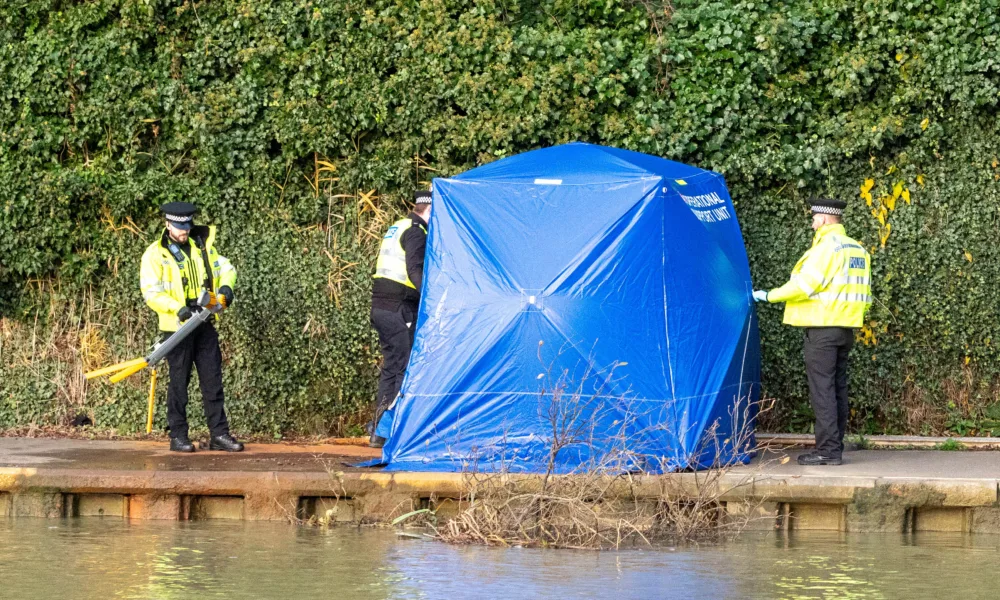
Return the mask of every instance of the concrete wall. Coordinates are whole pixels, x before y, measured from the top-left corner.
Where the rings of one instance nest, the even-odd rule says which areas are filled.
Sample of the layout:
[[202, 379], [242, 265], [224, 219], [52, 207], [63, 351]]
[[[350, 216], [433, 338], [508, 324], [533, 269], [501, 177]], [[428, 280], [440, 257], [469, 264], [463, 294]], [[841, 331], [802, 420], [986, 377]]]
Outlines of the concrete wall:
[[[468, 480], [461, 474], [408, 473], [141, 472], [0, 468], [0, 517], [84, 517], [187, 520], [214, 519], [259, 520], [315, 519], [326, 522], [382, 522], [419, 508], [430, 508], [445, 518], [461, 509]], [[738, 519], [750, 513], [753, 529], [906, 532], [935, 531], [1000, 533], [1000, 505], [996, 480], [884, 480], [873, 478], [746, 477], [732, 474], [715, 482], [729, 514]], [[620, 494], [651, 502], [697, 493], [700, 483], [689, 473], [635, 479]], [[518, 480], [522, 486], [536, 485], [536, 479], [526, 475]]]

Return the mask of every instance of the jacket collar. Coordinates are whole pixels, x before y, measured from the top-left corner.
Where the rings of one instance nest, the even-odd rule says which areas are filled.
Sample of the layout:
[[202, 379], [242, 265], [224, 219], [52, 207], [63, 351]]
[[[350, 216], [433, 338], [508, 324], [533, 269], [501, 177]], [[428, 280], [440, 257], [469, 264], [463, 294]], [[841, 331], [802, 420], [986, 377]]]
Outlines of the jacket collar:
[[428, 225], [425, 220], [414, 212], [410, 212], [408, 216], [413, 222], [414, 224], [422, 226], [426, 230]]
[[843, 225], [844, 224], [837, 223], [833, 224], [828, 224], [823, 226], [816, 231], [814, 236], [813, 245], [817, 243], [823, 238], [833, 235], [846, 236], [846, 231]]

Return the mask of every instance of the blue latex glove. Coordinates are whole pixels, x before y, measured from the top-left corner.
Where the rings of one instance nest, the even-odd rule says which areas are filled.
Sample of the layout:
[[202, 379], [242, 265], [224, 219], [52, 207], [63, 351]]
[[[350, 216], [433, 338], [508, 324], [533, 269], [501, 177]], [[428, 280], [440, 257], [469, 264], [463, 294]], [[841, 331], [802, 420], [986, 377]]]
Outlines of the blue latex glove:
[[752, 295], [755, 302], [767, 302], [767, 298], [768, 292], [765, 290], [755, 290]]

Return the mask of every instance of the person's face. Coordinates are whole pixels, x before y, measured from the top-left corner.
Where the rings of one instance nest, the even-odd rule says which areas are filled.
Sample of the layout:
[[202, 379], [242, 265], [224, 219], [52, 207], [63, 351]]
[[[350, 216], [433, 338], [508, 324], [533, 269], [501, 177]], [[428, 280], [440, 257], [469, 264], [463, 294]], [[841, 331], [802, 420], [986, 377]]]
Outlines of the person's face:
[[169, 235], [172, 239], [182, 244], [188, 241], [189, 234], [189, 230], [185, 230], [175, 227], [172, 223], [168, 221], [167, 223], [167, 227]]
[[819, 213], [814, 213], [812, 216], [812, 228], [815, 232], [817, 230], [827, 223], [827, 215]]

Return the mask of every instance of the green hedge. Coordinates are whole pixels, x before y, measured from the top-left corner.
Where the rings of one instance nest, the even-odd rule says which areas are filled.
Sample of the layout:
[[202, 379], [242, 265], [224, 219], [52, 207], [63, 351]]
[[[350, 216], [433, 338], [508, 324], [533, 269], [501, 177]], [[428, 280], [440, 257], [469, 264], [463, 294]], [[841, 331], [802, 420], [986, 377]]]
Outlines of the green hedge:
[[[633, 0], [9, 0], [0, 7], [0, 311], [0, 428], [61, 422], [85, 409], [102, 425], [137, 431], [144, 424], [144, 380], [116, 387], [82, 382], [81, 369], [142, 354], [156, 327], [137, 290], [138, 257], [160, 228], [155, 208], [166, 200], [194, 200], [221, 229], [220, 248], [240, 270], [239, 304], [222, 324], [228, 407], [240, 432], [347, 432], [364, 420], [377, 372], [377, 350], [367, 317], [372, 253], [381, 229], [417, 185], [531, 148], [578, 140], [631, 148], [724, 172], [744, 229], [754, 276], [762, 287], [780, 284], [810, 239], [804, 198], [830, 193], [851, 200], [848, 230], [873, 249], [876, 307], [853, 357], [854, 427], [867, 432], [987, 432], [1000, 417], [995, 329], [1000, 275], [997, 108], [1000, 92], [1000, 8], [997, 1], [794, 0], [729, 2]], [[810, 420], [798, 332], [781, 326], [777, 307], [761, 308], [765, 392], [777, 400], [767, 426], [807, 430]]]

